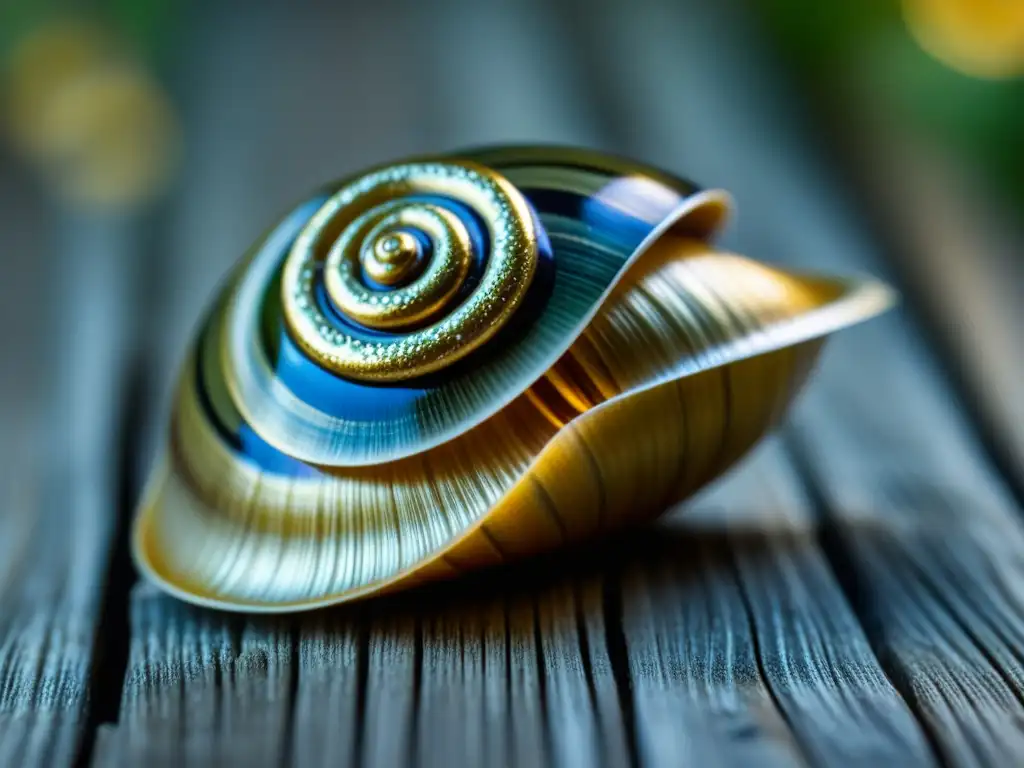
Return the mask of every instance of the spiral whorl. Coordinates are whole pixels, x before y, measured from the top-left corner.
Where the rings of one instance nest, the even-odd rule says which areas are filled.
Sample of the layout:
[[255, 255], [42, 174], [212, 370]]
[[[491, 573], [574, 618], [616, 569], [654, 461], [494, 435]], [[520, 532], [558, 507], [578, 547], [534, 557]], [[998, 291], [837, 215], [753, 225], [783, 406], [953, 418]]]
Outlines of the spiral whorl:
[[282, 274], [282, 298], [285, 321], [299, 346], [321, 366], [338, 375], [361, 381], [392, 382], [414, 378], [444, 368], [479, 347], [498, 332], [523, 301], [538, 265], [538, 225], [524, 196], [498, 173], [470, 162], [404, 163], [369, 173], [339, 190], [319, 209], [299, 235], [291, 249]]

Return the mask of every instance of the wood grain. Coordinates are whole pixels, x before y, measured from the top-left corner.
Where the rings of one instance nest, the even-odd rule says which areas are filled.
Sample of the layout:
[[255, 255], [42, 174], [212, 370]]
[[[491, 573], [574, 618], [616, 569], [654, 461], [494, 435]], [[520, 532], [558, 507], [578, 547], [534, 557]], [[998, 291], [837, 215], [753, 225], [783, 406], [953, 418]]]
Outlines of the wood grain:
[[[929, 765], [930, 752], [908, 708], [884, 675], [819, 546], [808, 505], [778, 446], [773, 443], [732, 475], [727, 481], [668, 520], [644, 546], [659, 556], [641, 558], [624, 573], [622, 626], [627, 646], [639, 732], [651, 764], [672, 765], [678, 749], [698, 755], [716, 753], [722, 765], [745, 764], [753, 752], [771, 755], [780, 764], [868, 765], [877, 764]], [[678, 720], [719, 717], [719, 728], [687, 728], [683, 743], [673, 747], [673, 729], [663, 727], [671, 714]]]
[[97, 641], [105, 580], [118, 513], [117, 469], [120, 461], [117, 435], [125, 389], [131, 338], [126, 320], [131, 302], [131, 235], [122, 222], [76, 219], [47, 207], [39, 197], [22, 193], [27, 181], [0, 158], [0, 252], [18, 255], [8, 263], [0, 294], [0, 338], [5, 358], [5, 374], [0, 385], [0, 491], [4, 503], [0, 511], [0, 765], [69, 765], [87, 742], [97, 697], [91, 690], [93, 675], [103, 666], [103, 641]]
[[892, 243], [892, 261], [907, 285], [908, 295], [942, 357], [945, 368], [960, 385], [965, 407], [977, 423], [989, 449], [999, 463], [1019, 502], [1024, 496], [1024, 404], [1017, 391], [1024, 369], [1024, 348], [1018, 337], [1024, 326], [1024, 306], [1019, 298], [1024, 279], [1024, 229], [1014, 211], [951, 157], [882, 119], [867, 103], [862, 105], [855, 125], [837, 137], [837, 143], [846, 150], [851, 176], [858, 181], [866, 210]]
[[[1021, 605], [1015, 582], [1023, 543], [1018, 514], [1003, 485], [979, 459], [978, 448], [935, 379], [913, 375], [916, 349], [907, 338], [897, 354], [880, 354], [876, 337], [871, 347], [849, 352], [872, 356], [875, 386], [861, 365], [857, 390], [841, 379], [842, 365], [829, 381], [828, 403], [810, 401], [807, 418], [798, 420], [793, 444], [817, 487], [829, 521], [829, 548], [881, 656], [922, 717], [950, 764], [1002, 764], [1020, 752], [1020, 633], [1016, 625]], [[929, 435], [906, 427], [915, 418], [929, 419]], [[870, 402], [877, 417], [869, 421], [855, 410]], [[893, 437], [884, 443], [875, 430], [881, 422]], [[874, 453], [865, 451], [865, 438], [877, 447]], [[822, 455], [821, 441], [828, 440], [828, 455]]]
[[156, 592], [146, 584], [136, 589], [132, 599], [132, 641], [118, 729], [102, 737], [95, 765], [213, 765], [217, 764], [278, 765], [287, 750], [293, 653], [291, 634], [280, 622], [264, 623], [192, 608]]
[[[823, 515], [821, 538], [826, 556], [855, 609], [883, 669], [914, 709], [940, 759], [952, 765], [1004, 764], [1020, 751], [1019, 605], [1014, 576], [1020, 556], [1020, 512], [1003, 481], [990, 466], [956, 396], [923, 343], [915, 318], [903, 311], [847, 334], [837, 341], [795, 417], [789, 445]], [[671, 86], [642, 92], [645, 102], [632, 105], [677, 139], [666, 148], [670, 163], [699, 162], [736, 194], [743, 215], [733, 241], [750, 254], [818, 270], [890, 272], [854, 209], [845, 204], [827, 164], [790, 113], [779, 108], [788, 95], [758, 52], [758, 43], [724, 5], [692, 7], [685, 16], [667, 13], [637, 32], [668, 70], [692, 72], [690, 88], [713, 112], [706, 120], [669, 97]], [[718, 55], [715, 67], [699, 68], [694, 58], [707, 51], [708, 41], [733, 55]], [[692, 46], [658, 30], [693, 30]], [[772, 142], [750, 140], [751, 125]]]

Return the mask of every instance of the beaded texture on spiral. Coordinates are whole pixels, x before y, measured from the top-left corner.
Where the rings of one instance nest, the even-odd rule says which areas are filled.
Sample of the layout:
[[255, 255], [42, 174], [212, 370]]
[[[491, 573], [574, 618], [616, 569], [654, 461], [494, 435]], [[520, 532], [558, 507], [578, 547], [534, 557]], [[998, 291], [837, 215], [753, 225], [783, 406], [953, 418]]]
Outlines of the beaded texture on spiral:
[[475, 151], [384, 166], [333, 185], [300, 204], [252, 248], [230, 275], [187, 356], [177, 394], [166, 458], [153, 474], [137, 517], [133, 549], [141, 571], [169, 591], [191, 602], [231, 609], [281, 611], [313, 608], [445, 577], [566, 545], [656, 516], [727, 469], [776, 423], [805, 377], [825, 335], [887, 308], [893, 295], [879, 282], [796, 276], [707, 245], [729, 210], [728, 196], [622, 159], [567, 149], [518, 147]]

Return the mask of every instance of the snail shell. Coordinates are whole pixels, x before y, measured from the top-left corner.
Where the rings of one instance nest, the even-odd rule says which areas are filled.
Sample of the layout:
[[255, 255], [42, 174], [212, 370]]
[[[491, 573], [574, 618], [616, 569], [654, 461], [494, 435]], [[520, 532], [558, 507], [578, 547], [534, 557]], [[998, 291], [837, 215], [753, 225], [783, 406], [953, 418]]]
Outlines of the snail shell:
[[383, 166], [315, 193], [259, 241], [230, 275], [186, 359], [176, 397], [167, 454], [148, 485], [134, 530], [134, 558], [147, 577], [185, 600], [228, 609], [274, 611], [309, 609], [449, 576], [564, 546], [656, 516], [727, 469], [776, 423], [805, 377], [826, 335], [885, 309], [892, 293], [878, 282], [801, 277], [714, 249], [706, 243], [728, 214], [728, 196], [620, 159], [558, 148], [501, 148]]

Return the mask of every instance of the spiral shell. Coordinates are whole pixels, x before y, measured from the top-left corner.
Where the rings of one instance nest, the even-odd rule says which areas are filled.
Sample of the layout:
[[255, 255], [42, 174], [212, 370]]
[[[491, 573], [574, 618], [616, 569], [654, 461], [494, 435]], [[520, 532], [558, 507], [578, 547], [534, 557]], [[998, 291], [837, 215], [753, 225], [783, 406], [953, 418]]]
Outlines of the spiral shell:
[[[342, 188], [327, 200], [300, 232], [283, 268], [283, 314], [295, 340], [316, 363], [337, 375], [362, 381], [392, 382], [413, 379], [443, 368], [462, 358], [493, 337], [520, 307], [531, 285], [541, 249], [533, 214], [525, 198], [497, 173], [468, 162], [405, 163], [368, 174]], [[331, 308], [319, 306], [318, 292], [324, 290], [340, 322], [331, 322]], [[390, 335], [373, 335], [372, 331], [398, 331]], [[333, 243], [324, 259], [324, 242]], [[463, 296], [472, 276], [476, 284]], [[372, 332], [361, 333], [355, 323]]]
[[142, 572], [185, 600], [229, 609], [283, 611], [328, 605], [561, 547], [659, 514], [727, 469], [775, 424], [805, 377], [825, 335], [884, 310], [892, 295], [881, 283], [795, 276], [707, 245], [729, 210], [728, 196], [622, 159], [566, 149], [523, 147], [475, 151], [381, 167], [312, 195], [259, 241], [233, 272], [202, 326], [182, 370], [166, 458], [154, 473], [137, 517], [133, 553]]

